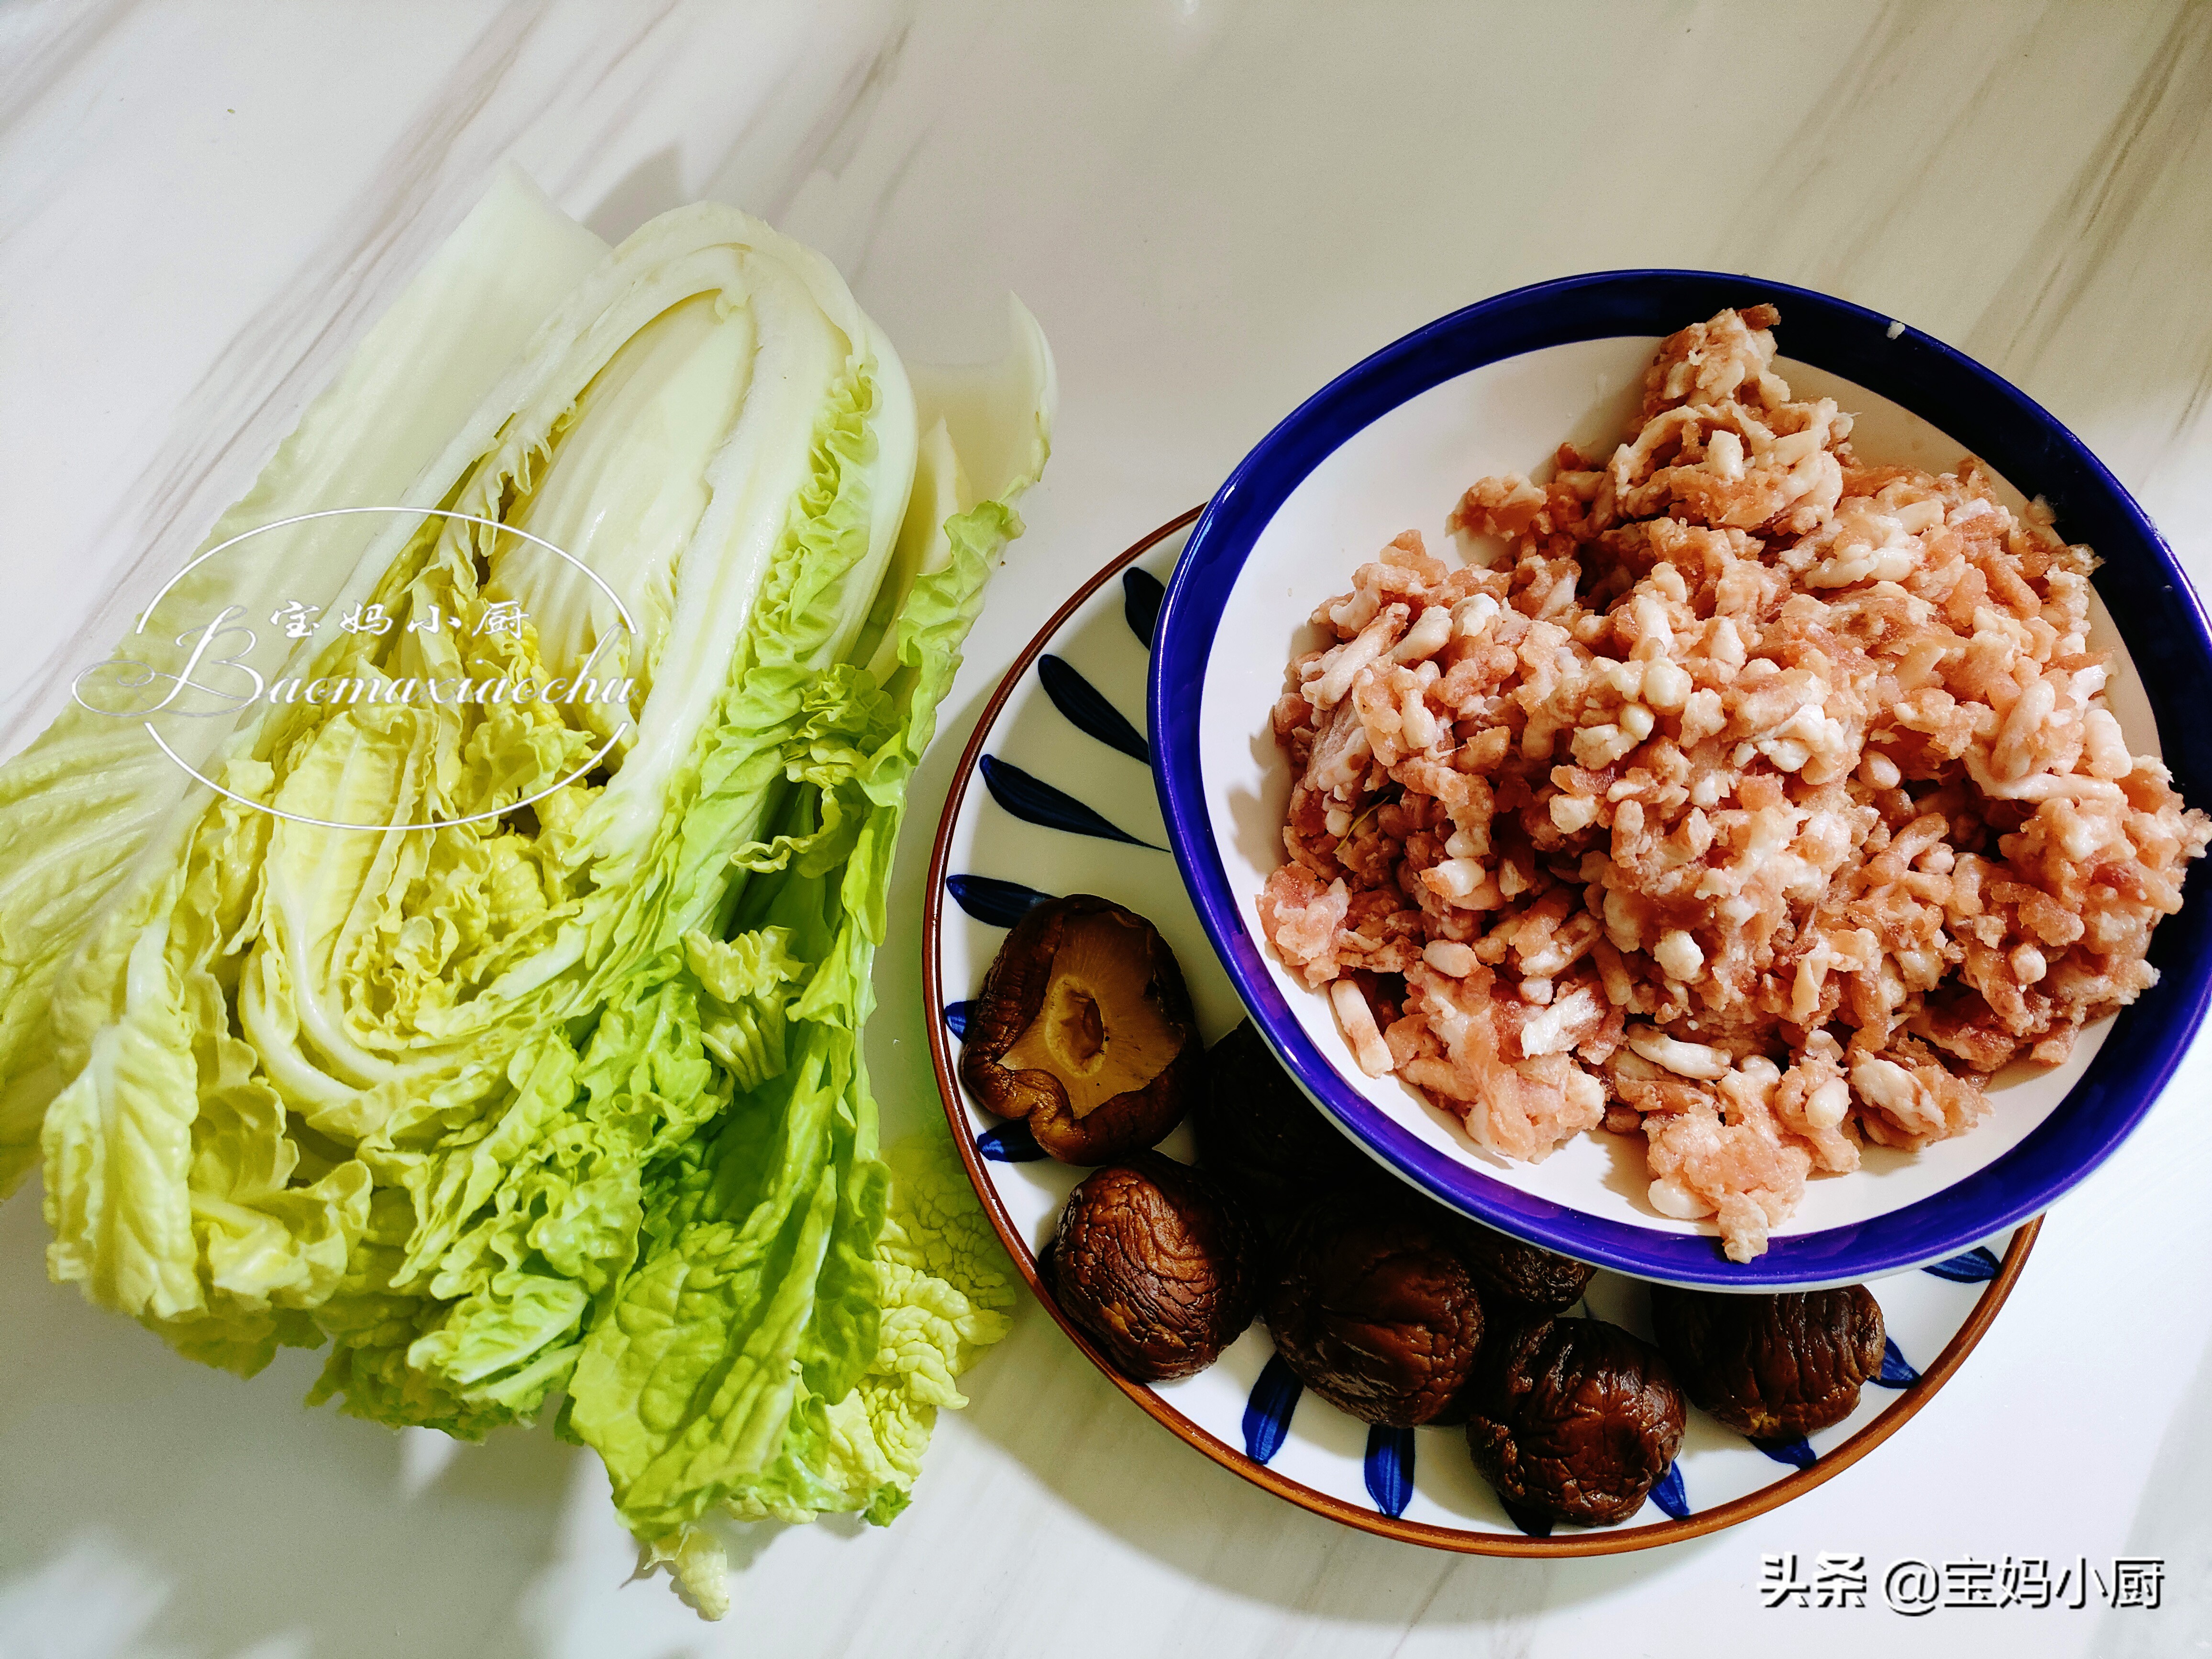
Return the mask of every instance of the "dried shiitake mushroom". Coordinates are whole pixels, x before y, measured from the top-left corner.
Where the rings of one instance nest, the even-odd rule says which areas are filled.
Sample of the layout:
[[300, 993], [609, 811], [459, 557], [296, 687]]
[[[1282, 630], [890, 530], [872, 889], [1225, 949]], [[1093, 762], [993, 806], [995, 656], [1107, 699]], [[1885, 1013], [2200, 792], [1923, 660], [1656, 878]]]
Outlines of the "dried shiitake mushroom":
[[1590, 1319], [1559, 1318], [1515, 1328], [1488, 1346], [1470, 1387], [1468, 1435], [1474, 1464], [1508, 1507], [1567, 1522], [1608, 1525], [1631, 1517], [1674, 1460], [1686, 1424], [1684, 1400], [1665, 1359], [1657, 1351], [1620, 1328]]
[[1141, 916], [1097, 896], [1076, 895], [1036, 905], [1012, 929], [987, 974], [962, 1052], [960, 1076], [981, 1104], [1000, 1116], [1026, 1119], [1039, 1146], [1054, 1159], [1074, 1164], [1101, 1164], [1154, 1145], [1179, 1121], [1204, 1064], [1189, 998], [1175, 957], [1156, 929]]
[[1474, 1279], [1459, 1253], [1455, 1225], [1429, 1206], [1357, 1192], [1317, 1202], [1301, 1215], [1282, 1243], [1278, 1273], [1265, 1297], [1263, 1312], [1278, 1352], [1306, 1387], [1339, 1408], [1370, 1423], [1411, 1426], [1431, 1421], [1450, 1407], [1468, 1378], [1483, 1335], [1484, 1314]]
[[1579, 1300], [1595, 1272], [1595, 1267], [1516, 1240], [1490, 1229], [1470, 1224], [1465, 1229], [1462, 1252], [1481, 1284], [1487, 1301], [1496, 1308], [1510, 1303], [1522, 1315], [1548, 1316], [1563, 1312]]
[[1778, 1294], [1727, 1294], [1653, 1285], [1650, 1303], [1657, 1340], [1692, 1401], [1723, 1424], [1751, 1437], [1781, 1437], [1807, 1434], [1844, 1419], [1856, 1407], [1863, 1382], [1879, 1375], [1885, 1351], [1885, 1326], [1879, 1304], [1863, 1285]]
[[1277, 1209], [1297, 1209], [1322, 1193], [1371, 1179], [1388, 1179], [1306, 1096], [1277, 1060], [1249, 1019], [1207, 1050], [1204, 1079], [1191, 1114], [1201, 1164], [1219, 1178], [1243, 1191], [1261, 1206]]
[[1064, 1208], [1048, 1256], [1048, 1275], [1061, 1310], [1105, 1350], [1119, 1371], [1135, 1381], [1160, 1381], [1192, 1375], [1210, 1364], [1251, 1323], [1259, 1283], [1257, 1236], [1231, 1199], [1200, 1172], [1150, 1150], [1094, 1171], [1076, 1187]]

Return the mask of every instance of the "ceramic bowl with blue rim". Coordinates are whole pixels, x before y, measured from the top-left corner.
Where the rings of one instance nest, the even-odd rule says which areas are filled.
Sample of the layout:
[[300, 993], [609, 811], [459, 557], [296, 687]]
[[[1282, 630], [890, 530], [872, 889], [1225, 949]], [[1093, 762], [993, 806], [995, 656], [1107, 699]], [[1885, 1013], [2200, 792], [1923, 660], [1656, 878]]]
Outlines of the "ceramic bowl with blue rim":
[[2179, 1064], [2212, 995], [2212, 906], [2199, 870], [2181, 912], [2159, 926], [2149, 957], [2161, 980], [2134, 1005], [2085, 1031], [2068, 1064], [2047, 1073], [2023, 1065], [1997, 1078], [1990, 1116], [1971, 1133], [1912, 1154], [1869, 1146], [1860, 1171], [1815, 1179], [1765, 1255], [1745, 1265], [1724, 1258], [1713, 1222], [1670, 1219], [1649, 1204], [1642, 1138], [1596, 1132], [1568, 1140], [1540, 1164], [1510, 1163], [1478, 1147], [1458, 1120], [1394, 1077], [1367, 1079], [1352, 1061], [1327, 998], [1286, 972], [1259, 931], [1255, 899], [1284, 856], [1280, 832], [1292, 778], [1268, 720], [1314, 607], [1350, 587], [1353, 568], [1408, 527], [1446, 549], [1445, 518], [1467, 486], [1486, 474], [1539, 471], [1562, 439], [1604, 453], [1637, 409], [1642, 372], [1663, 336], [1729, 306], [1778, 305], [1779, 371], [1800, 397], [1830, 395], [1856, 416], [1853, 447], [1863, 459], [1952, 470], [1965, 453], [1980, 456], [2015, 509], [2027, 492], [2049, 501], [2059, 534], [2098, 553], [2092, 647], [2115, 653], [2108, 697], [2133, 752], [2160, 754], [2191, 805], [2212, 804], [2212, 633], [2172, 553], [2124, 489], [2069, 431], [2021, 392], [1958, 352], [1888, 318], [1819, 294], [1756, 278], [1686, 271], [1625, 271], [1559, 279], [1474, 304], [1389, 345], [1314, 395], [1253, 449], [1205, 510], [1168, 585], [1157, 623], [1149, 692], [1162, 822], [1207, 936], [1265, 1037], [1303, 1087], [1372, 1158], [1448, 1205], [1522, 1239], [1642, 1278], [1721, 1288], [1774, 1290], [1859, 1281], [1948, 1257], [2043, 1210], [2109, 1155], [2148, 1109]]
[[[936, 843], [925, 905], [924, 983], [934, 1011], [933, 1056], [949, 1121], [980, 1197], [1018, 1269], [1071, 1339], [1131, 1398], [1176, 1435], [1225, 1467], [1304, 1508], [1389, 1537], [1468, 1553], [1516, 1555], [1591, 1554], [1649, 1547], [1717, 1529], [1786, 1502], [1865, 1455], [1902, 1425], [1949, 1376], [1996, 1316], [2030, 1251], [2034, 1224], [1873, 1285], [1890, 1336], [1882, 1373], [1846, 1421], [1804, 1439], [1755, 1443], [1693, 1410], [1676, 1463], [1629, 1522], [1601, 1529], [1516, 1522], [1475, 1473], [1461, 1429], [1372, 1429], [1301, 1389], [1257, 1322], [1206, 1372], [1172, 1382], [1146, 1385], [1119, 1376], [1103, 1354], [1061, 1315], [1036, 1266], [1071, 1190], [1087, 1171], [1045, 1158], [1020, 1122], [997, 1119], [967, 1096], [957, 1075], [958, 1048], [986, 971], [1013, 923], [1042, 897], [1097, 893], [1151, 919], [1176, 952], [1209, 1043], [1245, 1017], [1237, 989], [1218, 960], [1169, 851], [1151, 778], [1158, 755], [1144, 710], [1162, 599], [1194, 513], [1146, 538], [1083, 587], [1017, 661], [988, 707], [957, 770]], [[1647, 1290], [1632, 1279], [1601, 1272], [1580, 1309], [1650, 1337]], [[1193, 1158], [1185, 1127], [1161, 1143], [1169, 1156]]]

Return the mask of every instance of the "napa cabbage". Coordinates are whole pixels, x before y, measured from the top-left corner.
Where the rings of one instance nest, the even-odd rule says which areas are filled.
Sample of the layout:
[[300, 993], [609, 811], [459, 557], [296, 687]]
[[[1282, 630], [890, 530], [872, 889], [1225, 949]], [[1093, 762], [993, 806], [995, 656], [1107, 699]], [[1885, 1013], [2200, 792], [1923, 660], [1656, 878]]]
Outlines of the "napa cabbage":
[[[415, 511], [350, 520], [276, 574], [201, 571], [164, 598], [161, 629], [184, 637], [200, 612], [305, 597], [320, 620], [264, 651], [266, 695], [194, 734], [189, 775], [127, 723], [81, 712], [0, 775], [0, 811], [53, 829], [52, 844], [0, 843], [0, 973], [12, 974], [0, 1054], [35, 1109], [52, 1273], [201, 1361], [251, 1374], [287, 1344], [326, 1350], [314, 1397], [371, 1419], [474, 1437], [559, 1406], [559, 1429], [605, 1459], [622, 1516], [704, 1608], [722, 1596], [708, 1517], [897, 1513], [960, 1369], [1003, 1331], [1012, 1291], [969, 1192], [939, 1144], [883, 1151], [861, 1043], [905, 797], [993, 568], [1047, 456], [1054, 380], [1042, 332], [1017, 304], [1005, 361], [969, 371], [908, 371], [825, 259], [733, 209], [705, 204], [662, 216], [580, 274], [583, 233], [464, 228], [467, 270], [542, 259], [527, 295], [459, 297], [426, 272], [222, 529], [320, 500], [337, 478]], [[473, 357], [431, 374], [420, 352], [459, 335]], [[85, 776], [126, 752], [141, 783]], [[57, 909], [51, 884], [100, 872]]]

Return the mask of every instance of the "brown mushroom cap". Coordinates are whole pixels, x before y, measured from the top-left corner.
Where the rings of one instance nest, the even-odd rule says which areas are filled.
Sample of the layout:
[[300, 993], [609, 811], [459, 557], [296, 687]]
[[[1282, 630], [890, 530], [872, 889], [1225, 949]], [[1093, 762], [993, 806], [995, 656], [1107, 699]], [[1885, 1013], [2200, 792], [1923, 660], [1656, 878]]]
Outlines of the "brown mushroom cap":
[[1469, 1376], [1481, 1340], [1485, 1320], [1475, 1279], [1458, 1252], [1454, 1226], [1426, 1206], [1357, 1191], [1315, 1204], [1299, 1217], [1281, 1245], [1279, 1269], [1262, 1309], [1278, 1352], [1306, 1386], [1339, 1408], [1367, 1422], [1407, 1426], [1429, 1422], [1449, 1409]]
[[1517, 1240], [1488, 1228], [1471, 1224], [1463, 1230], [1462, 1253], [1481, 1284], [1486, 1298], [1491, 1304], [1509, 1303], [1528, 1314], [1548, 1316], [1563, 1312], [1580, 1299], [1597, 1269], [1592, 1266]]
[[1251, 1323], [1259, 1282], [1257, 1236], [1231, 1199], [1200, 1172], [1149, 1150], [1094, 1171], [1075, 1188], [1062, 1212], [1049, 1256], [1048, 1276], [1061, 1310], [1102, 1347], [1123, 1375], [1138, 1381], [1161, 1381], [1192, 1375], [1210, 1364]]
[[1595, 1320], [1562, 1318], [1518, 1327], [1489, 1345], [1469, 1391], [1468, 1443], [1477, 1468], [1508, 1505], [1571, 1522], [1608, 1525], [1631, 1517], [1674, 1460], [1686, 1425], [1685, 1401], [1665, 1359], [1657, 1351], [1621, 1328]]
[[1035, 906], [1010, 932], [986, 975], [959, 1060], [962, 1079], [981, 1105], [1000, 1116], [1026, 1119], [1039, 1146], [1053, 1158], [1072, 1164], [1104, 1163], [1153, 1145], [1179, 1121], [1204, 1064], [1190, 1002], [1178, 965], [1164, 939], [1146, 919], [1094, 895], [1075, 895]]
[[1780, 1437], [1806, 1434], [1843, 1420], [1856, 1408], [1864, 1381], [1879, 1375], [1885, 1351], [1885, 1326], [1879, 1304], [1863, 1285], [1778, 1294], [1735, 1294], [1683, 1290], [1655, 1284], [1650, 1297], [1657, 1339], [1692, 1400], [1726, 1425], [1752, 1437]]
[[1192, 1121], [1200, 1161], [1208, 1170], [1267, 1207], [1297, 1209], [1322, 1193], [1382, 1176], [1375, 1164], [1310, 1100], [1277, 1060], [1251, 1021], [1246, 1020], [1207, 1051], [1205, 1079], [1193, 1106]]

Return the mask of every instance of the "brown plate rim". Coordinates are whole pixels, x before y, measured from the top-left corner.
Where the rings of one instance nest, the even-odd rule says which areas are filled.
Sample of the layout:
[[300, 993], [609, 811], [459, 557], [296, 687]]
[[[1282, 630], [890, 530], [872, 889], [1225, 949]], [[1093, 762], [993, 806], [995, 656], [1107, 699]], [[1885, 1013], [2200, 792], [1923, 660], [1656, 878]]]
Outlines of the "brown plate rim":
[[1978, 1345], [2009, 1297], [2043, 1224], [2039, 1215], [2018, 1226], [1996, 1273], [1966, 1319], [1935, 1360], [1875, 1419], [1815, 1462], [1750, 1494], [1678, 1521], [1541, 1537], [1476, 1532], [1405, 1520], [1364, 1510], [1281, 1475], [1193, 1423], [1146, 1386], [1121, 1376], [1092, 1341], [1068, 1319], [1039, 1276], [1034, 1255], [998, 1196], [969, 1132], [948, 1032], [939, 1012], [945, 1005], [938, 948], [952, 830], [975, 776], [982, 746], [1004, 707], [1047, 645], [1077, 610], [1136, 559], [1198, 518], [1202, 504], [1164, 524], [1107, 563], [1060, 606], [1008, 668], [980, 715], [961, 757], [934, 838], [925, 897], [922, 939], [925, 1016], [940, 1100], [962, 1163], [999, 1238], [1033, 1294], [1073, 1343], [1126, 1395], [1169, 1431], [1228, 1470], [1289, 1503], [1358, 1529], [1424, 1547], [1480, 1555], [1549, 1559], [1614, 1554], [1684, 1541], [1727, 1528], [1784, 1504], [1850, 1468], [1888, 1439], [1942, 1388]]

